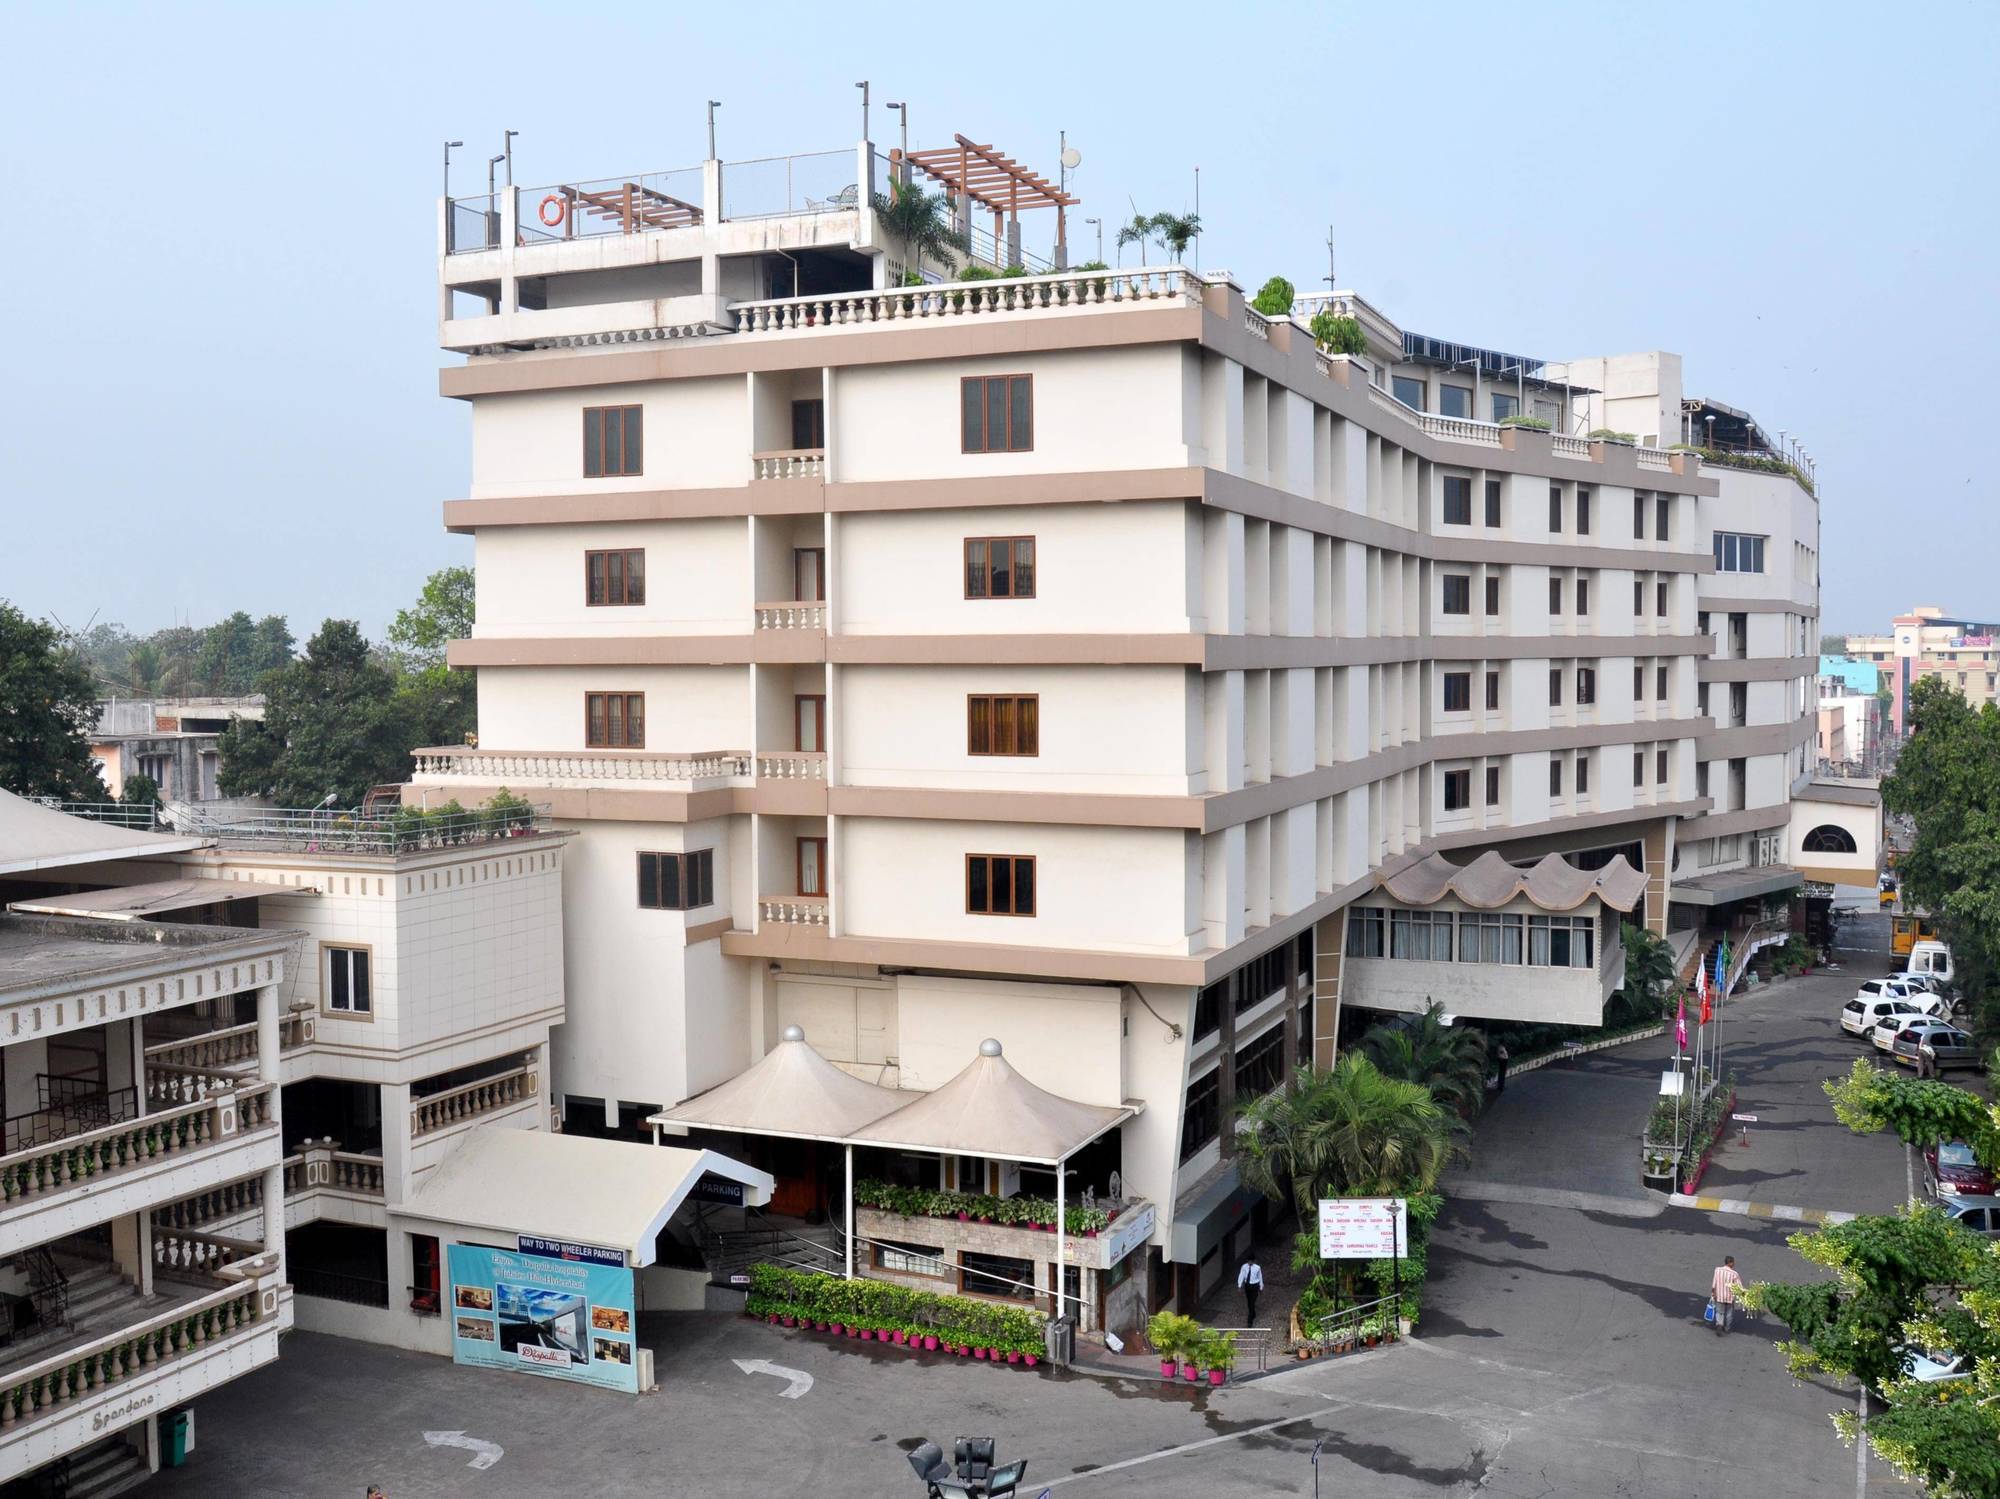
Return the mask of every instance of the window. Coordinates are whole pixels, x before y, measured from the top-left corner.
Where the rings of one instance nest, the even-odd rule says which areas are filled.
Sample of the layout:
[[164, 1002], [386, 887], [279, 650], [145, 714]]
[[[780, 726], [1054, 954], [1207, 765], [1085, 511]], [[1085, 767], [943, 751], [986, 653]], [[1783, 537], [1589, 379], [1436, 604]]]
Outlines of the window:
[[1580, 752], [1575, 759], [1575, 789], [1578, 796], [1587, 795], [1589, 790], [1589, 772], [1590, 764], [1588, 752]]
[[1643, 578], [1635, 577], [1634, 583], [1633, 612], [1636, 619], [1644, 616], [1645, 588]]
[[977, 537], [965, 539], [966, 599], [1033, 598], [1036, 593], [1035, 560], [1035, 539], [1031, 537]]
[[1491, 392], [1491, 401], [1492, 421], [1496, 423], [1503, 422], [1519, 414], [1519, 401], [1516, 395], [1499, 392]]
[[950, 1267], [938, 1249], [929, 1246], [887, 1241], [875, 1241], [873, 1245], [874, 1264], [877, 1268], [894, 1273], [944, 1278], [950, 1276]]
[[1283, 1050], [1285, 1023], [1281, 1021], [1238, 1049], [1235, 1064], [1234, 1088], [1237, 1099], [1253, 1098], [1272, 1092], [1284, 1079]]
[[1443, 481], [1443, 499], [1442, 518], [1444, 524], [1457, 525], [1470, 525], [1472, 519], [1470, 478], [1461, 476], [1446, 476]]
[[1444, 810], [1448, 812], [1467, 810], [1470, 806], [1470, 769], [1445, 771], [1443, 779]]
[[825, 896], [829, 893], [827, 884], [828, 840], [823, 835], [797, 838], [795, 856], [796, 880], [796, 893], [801, 896]]
[[644, 554], [642, 550], [586, 551], [586, 606], [613, 606], [644, 604]]
[[1035, 913], [1035, 857], [970, 854], [966, 856], [966, 906], [968, 913], [1032, 917]]
[[1644, 786], [1645, 762], [1644, 750], [1635, 749], [1633, 753], [1633, 772], [1632, 783], [1635, 788]]
[[1423, 411], [1425, 407], [1425, 382], [1419, 379], [1403, 376], [1393, 376], [1392, 381], [1392, 392], [1396, 400], [1417, 411]]
[[1024, 451], [1032, 450], [1032, 377], [1027, 375], [988, 377], [966, 377], [961, 382], [962, 452], [969, 453]]
[[1220, 1119], [1219, 1096], [1219, 1068], [1209, 1072], [1189, 1085], [1184, 1102], [1180, 1159], [1185, 1163], [1218, 1137]]
[[1713, 535], [1713, 547], [1717, 570], [1723, 572], [1760, 573], [1764, 572], [1764, 537], [1718, 532]]
[[1576, 581], [1575, 587], [1576, 603], [1576, 612], [1580, 617], [1589, 614], [1589, 579], [1580, 575]]
[[1488, 766], [1485, 771], [1485, 804], [1490, 807], [1500, 805], [1501, 774], [1499, 766]]
[[585, 477], [639, 476], [643, 473], [642, 452], [642, 408], [636, 405], [588, 408], [583, 409], [583, 471]]
[[1699, 611], [1697, 617], [1697, 634], [1707, 635], [1711, 633], [1709, 611]]
[[1204, 987], [1197, 996], [1194, 1015], [1193, 1040], [1198, 1042], [1219, 1030], [1223, 1002], [1229, 982], [1225, 979]]
[[1645, 698], [1645, 680], [1643, 664], [1634, 664], [1633, 695], [1635, 702], [1643, 702]]
[[1489, 573], [1484, 580], [1484, 594], [1485, 614], [1489, 617], [1497, 617], [1500, 613], [1500, 579], [1497, 573]]
[[1027, 1302], [1034, 1302], [1036, 1295], [1034, 1288], [1035, 1268], [1033, 1261], [965, 1250], [960, 1253], [960, 1291], [966, 1294]]
[[1802, 844], [1803, 851], [1810, 853], [1829, 853], [1852, 854], [1857, 851], [1856, 842], [1849, 831], [1837, 825], [1823, 824], [1814, 828], [1806, 834]]
[[1521, 915], [1462, 912], [1458, 915], [1458, 961], [1468, 963], [1496, 963], [1519, 964], [1523, 962], [1523, 924]]
[[824, 400], [820, 398], [795, 400], [791, 402], [792, 447], [796, 450], [823, 450], [825, 445], [824, 424]]
[[644, 693], [586, 693], [586, 743], [587, 747], [644, 748]]
[[372, 1015], [372, 950], [366, 947], [323, 944], [326, 965], [323, 981], [324, 1009], [337, 1013], [365, 1016]]
[[1384, 956], [1384, 911], [1380, 908], [1357, 908], [1349, 909], [1345, 955], [1349, 957], [1379, 958]]
[[1646, 503], [1644, 493], [1635, 494], [1634, 507], [1633, 533], [1634, 539], [1645, 539]]
[[794, 560], [794, 600], [801, 602], [825, 602], [825, 573], [826, 553], [824, 548], [795, 548], [793, 552]]
[[1549, 580], [1549, 611], [1552, 616], [1560, 615], [1562, 611], [1562, 581], [1560, 577], [1552, 576]]
[[1558, 667], [1552, 667], [1549, 672], [1549, 706], [1560, 706], [1563, 701], [1563, 681], [1564, 675], [1562, 669]]
[[1706, 799], [1709, 795], [1709, 762], [1703, 761], [1698, 761], [1696, 767], [1696, 793], [1698, 797]]
[[1447, 911], [1409, 910], [1398, 909], [1390, 911], [1390, 941], [1389, 954], [1392, 958], [1451, 962], [1453, 950], [1453, 915]]
[[1563, 497], [1560, 485], [1551, 485], [1549, 493], [1549, 530], [1551, 534], [1560, 534], [1563, 529]]
[[1656, 616], [1663, 618], [1668, 615], [1668, 602], [1669, 596], [1668, 583], [1663, 579], [1657, 581], [1655, 586]]
[[1447, 383], [1440, 383], [1440, 414], [1447, 417], [1469, 419], [1472, 415], [1472, 391], [1466, 387], [1460, 387]]
[[1668, 781], [1669, 761], [1669, 750], [1665, 748], [1656, 750], [1656, 772], [1655, 777], [1656, 783], [1663, 785]]
[[819, 754], [825, 753], [826, 697], [822, 694], [795, 694], [794, 701], [795, 752]]
[[1500, 707], [1500, 672], [1496, 670], [1488, 670], [1485, 676], [1485, 709], [1490, 712], [1498, 711]]
[[1595, 703], [1595, 668], [1579, 666], [1576, 675], [1576, 701], [1578, 705], [1589, 705]]
[[1470, 576], [1461, 574], [1444, 574], [1442, 578], [1442, 612], [1447, 615], [1469, 615], [1469, 596]]
[[642, 852], [637, 853], [638, 906], [642, 909], [665, 910], [695, 910], [713, 903], [713, 849], [705, 849], [686, 853]]
[[1661, 702], [1665, 702], [1668, 696], [1669, 670], [1667, 664], [1661, 663], [1655, 667], [1655, 699]]
[[1669, 496], [1662, 495], [1656, 498], [1656, 519], [1655, 536], [1657, 540], [1664, 542], [1670, 539], [1671, 501]]
[[1003, 696], [967, 695], [968, 755], [1038, 756], [1038, 695]]
[[1549, 794], [1553, 799], [1563, 796], [1563, 762], [1560, 757], [1552, 755], [1549, 764]]
[[1470, 708], [1470, 672], [1448, 672], [1443, 674], [1443, 711], [1447, 713], [1468, 712]]
[[1529, 915], [1528, 920], [1528, 963], [1537, 966], [1559, 966], [1589, 968], [1594, 966], [1595, 925], [1590, 917]]
[[1490, 528], [1499, 528], [1502, 524], [1502, 485], [1500, 480], [1490, 478], [1485, 481], [1484, 490], [1484, 524]]
[[1591, 528], [1591, 513], [1592, 491], [1580, 485], [1577, 492], [1576, 511], [1576, 530], [1578, 535], [1589, 535]]

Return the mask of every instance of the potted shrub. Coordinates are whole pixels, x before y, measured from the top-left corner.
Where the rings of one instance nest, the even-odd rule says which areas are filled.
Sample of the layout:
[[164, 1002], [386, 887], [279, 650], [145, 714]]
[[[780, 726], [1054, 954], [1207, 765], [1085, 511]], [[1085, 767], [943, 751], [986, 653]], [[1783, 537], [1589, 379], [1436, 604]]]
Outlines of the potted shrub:
[[1170, 1311], [1161, 1311], [1150, 1317], [1147, 1326], [1147, 1338], [1159, 1356], [1162, 1379], [1170, 1380], [1175, 1377], [1181, 1352], [1188, 1339], [1188, 1332], [1193, 1326], [1192, 1319]]
[[1206, 1360], [1209, 1382], [1213, 1386], [1219, 1386], [1224, 1383], [1237, 1358], [1235, 1345], [1236, 1334], [1226, 1332], [1217, 1334], [1209, 1341], [1206, 1350]]
[[923, 1349], [928, 1352], [937, 1351], [939, 1344], [939, 1339], [935, 1333], [927, 1330], [923, 1335], [922, 1340]]

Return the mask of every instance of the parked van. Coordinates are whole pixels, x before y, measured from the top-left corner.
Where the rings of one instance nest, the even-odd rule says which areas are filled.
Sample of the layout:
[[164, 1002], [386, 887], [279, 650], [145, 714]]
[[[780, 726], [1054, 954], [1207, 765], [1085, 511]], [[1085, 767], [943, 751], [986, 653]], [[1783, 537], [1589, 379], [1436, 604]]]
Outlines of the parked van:
[[1951, 950], [1947, 944], [1934, 940], [1918, 940], [1913, 944], [1906, 969], [1912, 974], [1927, 974], [1947, 984], [1954, 981], [1954, 972]]

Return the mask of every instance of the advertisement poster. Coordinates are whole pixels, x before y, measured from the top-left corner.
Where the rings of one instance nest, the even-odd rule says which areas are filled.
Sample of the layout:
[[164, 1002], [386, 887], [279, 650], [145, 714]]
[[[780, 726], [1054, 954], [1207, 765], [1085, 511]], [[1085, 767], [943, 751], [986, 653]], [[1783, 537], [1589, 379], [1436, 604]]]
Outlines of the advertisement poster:
[[614, 1265], [575, 1255], [563, 1257], [454, 1243], [448, 1247], [454, 1362], [524, 1372], [638, 1393], [634, 1306], [634, 1272], [621, 1263]]
[[1399, 1253], [1407, 1253], [1408, 1235], [1406, 1200], [1398, 1198], [1359, 1197], [1319, 1200], [1320, 1253], [1323, 1258], [1389, 1258]]

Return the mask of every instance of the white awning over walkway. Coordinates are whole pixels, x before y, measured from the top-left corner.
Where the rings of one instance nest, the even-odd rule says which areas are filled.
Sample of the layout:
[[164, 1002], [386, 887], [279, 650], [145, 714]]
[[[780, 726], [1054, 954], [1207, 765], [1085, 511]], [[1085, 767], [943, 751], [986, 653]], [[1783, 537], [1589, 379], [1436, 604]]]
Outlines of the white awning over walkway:
[[141, 921], [158, 914], [265, 895], [293, 896], [313, 892], [271, 883], [198, 877], [187, 877], [14, 902], [8, 908], [19, 913]]
[[705, 1174], [744, 1184], [749, 1205], [768, 1203], [773, 1177], [713, 1151], [664, 1147], [489, 1125], [470, 1132], [462, 1144], [431, 1173], [396, 1213], [437, 1223], [517, 1235], [528, 1235], [622, 1250], [634, 1268], [653, 1263], [655, 1239]]
[[778, 1046], [736, 1077], [649, 1119], [655, 1124], [840, 1143], [921, 1095], [882, 1087], [858, 1079], [825, 1059], [805, 1041], [801, 1027], [789, 1026]]
[[1140, 1112], [1137, 1105], [1114, 1107], [1089, 1105], [1055, 1095], [1027, 1080], [1005, 1060], [998, 1040], [983, 1040], [978, 1057], [955, 1077], [892, 1114], [857, 1132], [850, 1144], [1054, 1165]]

